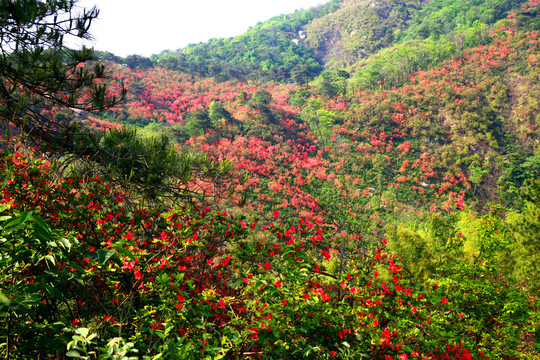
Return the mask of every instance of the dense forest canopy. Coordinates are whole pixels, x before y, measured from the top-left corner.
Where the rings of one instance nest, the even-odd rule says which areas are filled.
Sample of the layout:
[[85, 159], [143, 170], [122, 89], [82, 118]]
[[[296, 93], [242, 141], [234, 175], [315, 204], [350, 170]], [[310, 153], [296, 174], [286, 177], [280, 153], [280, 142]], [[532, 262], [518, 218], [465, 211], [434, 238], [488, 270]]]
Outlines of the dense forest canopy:
[[2, 127], [0, 171], [0, 356], [9, 359], [411, 359], [536, 359], [540, 354], [540, 267], [540, 29], [538, 1], [460, 1], [338, 0], [256, 24], [241, 36], [210, 41], [146, 58], [88, 50], [74, 51], [65, 48], [62, 35], [87, 36], [98, 9], [76, 15], [73, 1], [3, 1], [0, 6], [0, 123]]

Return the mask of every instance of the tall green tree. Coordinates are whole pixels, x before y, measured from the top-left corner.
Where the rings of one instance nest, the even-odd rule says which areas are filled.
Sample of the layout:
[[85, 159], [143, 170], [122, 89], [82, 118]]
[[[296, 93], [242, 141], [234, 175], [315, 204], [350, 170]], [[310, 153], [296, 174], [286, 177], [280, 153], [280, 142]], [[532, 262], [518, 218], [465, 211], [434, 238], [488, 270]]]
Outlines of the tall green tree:
[[72, 159], [83, 168], [78, 170], [100, 175], [124, 188], [142, 195], [144, 199], [157, 199], [169, 198], [171, 203], [181, 199], [186, 200], [186, 195], [204, 195], [204, 190], [183, 186], [196, 180], [213, 182], [223, 171], [226, 164], [215, 164], [202, 154], [190, 154], [178, 155], [166, 138], [144, 139], [131, 130], [115, 130], [103, 133], [93, 133], [78, 124], [77, 119], [89, 112], [98, 112], [116, 105], [124, 98], [125, 92], [124, 88], [117, 88], [115, 95], [108, 86], [104, 65], [97, 61], [92, 49], [73, 50], [68, 47], [69, 39], [90, 39], [90, 26], [100, 13], [96, 8], [86, 9], [79, 7], [77, 0], [1, 0], [0, 6], [0, 126], [6, 130], [13, 130], [31, 140], [43, 152], [53, 154], [64, 159]]
[[[88, 10], [77, 6], [78, 1], [60, 0], [1, 0], [0, 6], [0, 120], [2, 127], [14, 126], [34, 140], [50, 143], [69, 150], [74, 150], [75, 144], [72, 134], [76, 132], [71, 115], [82, 111], [93, 112], [113, 106], [120, 101], [124, 92], [112, 96], [102, 81], [106, 77], [104, 66], [94, 59], [93, 50], [84, 47], [79, 50], [72, 50], [65, 45], [69, 40], [90, 38], [89, 30], [93, 20], [97, 18], [99, 11], [94, 7]], [[54, 116], [57, 111], [64, 111], [68, 116]]]

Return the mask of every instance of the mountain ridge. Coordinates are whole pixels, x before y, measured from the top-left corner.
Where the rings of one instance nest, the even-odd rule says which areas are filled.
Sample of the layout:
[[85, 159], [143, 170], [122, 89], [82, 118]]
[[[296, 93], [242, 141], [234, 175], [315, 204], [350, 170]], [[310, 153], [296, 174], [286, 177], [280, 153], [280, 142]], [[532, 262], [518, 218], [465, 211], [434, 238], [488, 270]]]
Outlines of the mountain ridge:
[[[411, 61], [407, 56], [401, 61], [410, 62], [406, 70], [410, 73], [436, 65], [443, 60], [458, 55], [464, 48], [488, 44], [490, 27], [527, 3], [526, 1], [509, 0], [499, 1], [494, 0], [457, 2], [445, 0], [419, 1], [385, 0], [378, 1], [362, 0], [347, 1], [333, 0], [325, 4], [305, 10], [278, 16], [252, 26], [246, 33], [227, 39], [212, 39], [205, 43], [191, 44], [184, 48], [173, 51], [165, 51], [147, 58], [134, 55], [121, 59], [105, 53], [105, 58], [125, 63], [134, 69], [159, 66], [215, 78], [222, 81], [230, 79], [306, 83], [316, 78], [325, 70], [347, 70], [352, 76], [351, 83], [357, 86], [377, 86], [385, 81], [384, 76], [377, 76], [380, 67], [385, 68], [387, 59], [377, 62], [388, 54], [413, 46], [429, 60]], [[533, 12], [530, 16], [536, 28], [540, 27]]]

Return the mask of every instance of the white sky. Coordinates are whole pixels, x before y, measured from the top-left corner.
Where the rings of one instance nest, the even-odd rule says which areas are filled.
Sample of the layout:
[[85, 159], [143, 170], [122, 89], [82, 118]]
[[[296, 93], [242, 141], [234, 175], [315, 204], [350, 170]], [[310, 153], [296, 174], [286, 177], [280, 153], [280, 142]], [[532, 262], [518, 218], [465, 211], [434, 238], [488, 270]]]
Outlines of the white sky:
[[90, 31], [95, 40], [92, 44], [96, 50], [108, 51], [120, 56], [135, 54], [147, 56], [159, 53], [164, 50], [174, 50], [185, 47], [187, 44], [204, 42], [212, 38], [226, 38], [242, 34], [250, 27], [274, 16], [293, 12], [297, 9], [304, 9], [328, 2], [328, 0], [142, 0], [79, 0], [79, 6], [89, 8], [95, 5], [100, 9], [100, 16], [92, 25]]

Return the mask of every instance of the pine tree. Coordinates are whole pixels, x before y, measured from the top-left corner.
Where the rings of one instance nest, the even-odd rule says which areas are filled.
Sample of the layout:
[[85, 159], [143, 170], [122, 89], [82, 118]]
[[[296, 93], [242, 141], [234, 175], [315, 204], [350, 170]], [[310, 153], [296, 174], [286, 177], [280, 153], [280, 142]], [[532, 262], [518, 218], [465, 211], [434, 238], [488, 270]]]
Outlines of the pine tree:
[[[50, 1], [28, 0], [1, 0], [0, 8], [0, 125], [6, 129], [13, 126], [38, 144], [54, 145], [58, 148], [74, 151], [73, 135], [79, 131], [73, 122], [74, 115], [82, 111], [95, 112], [116, 105], [124, 95], [123, 91], [117, 96], [110, 96], [106, 85], [102, 80], [106, 78], [104, 66], [94, 59], [93, 50], [84, 47], [80, 50], [69, 49], [66, 44], [69, 39], [88, 39], [90, 26], [100, 12], [94, 7], [89, 10], [77, 8], [77, 1], [61, 0]], [[65, 116], [54, 116], [59, 111]]]
[[123, 88], [115, 95], [108, 89], [104, 65], [96, 60], [93, 49], [84, 48], [76, 51], [67, 47], [68, 39], [90, 39], [90, 25], [100, 12], [95, 8], [81, 10], [77, 0], [0, 0], [0, 126], [5, 131], [14, 130], [32, 142], [42, 154], [47, 154], [62, 159], [62, 169], [70, 168], [93, 175], [100, 175], [110, 182], [132, 192], [134, 197], [168, 204], [188, 201], [194, 196], [204, 196], [207, 191], [201, 187], [197, 188], [193, 184], [198, 180], [208, 184], [222, 176], [227, 165], [214, 163], [202, 154], [187, 154], [179, 155], [165, 137], [143, 139], [131, 130], [113, 130], [102, 133], [91, 132], [80, 125], [76, 119], [87, 112], [98, 112], [119, 104], [126, 94]]

